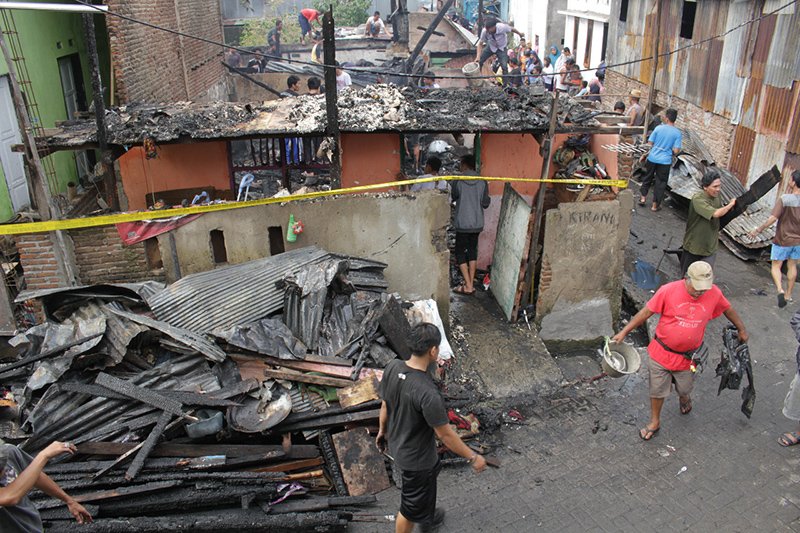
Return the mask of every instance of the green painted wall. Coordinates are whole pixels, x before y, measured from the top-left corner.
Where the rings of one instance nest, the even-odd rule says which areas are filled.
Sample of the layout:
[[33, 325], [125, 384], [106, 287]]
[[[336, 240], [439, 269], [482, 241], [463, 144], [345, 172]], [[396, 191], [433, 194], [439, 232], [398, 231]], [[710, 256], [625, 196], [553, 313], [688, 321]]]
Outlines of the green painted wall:
[[[67, 116], [58, 64], [58, 59], [76, 53], [80, 54], [81, 64], [87, 103], [91, 103], [92, 96], [89, 69], [80, 15], [41, 11], [15, 10], [13, 16], [19, 35], [19, 39], [43, 126], [47, 128], [54, 126], [56, 121], [67, 120]], [[65, 192], [67, 182], [78, 180], [74, 152], [60, 152], [48, 157], [52, 160], [56, 172], [57, 190], [52, 192]], [[105, 91], [104, 99], [108, 101], [108, 80], [110, 68], [110, 54], [103, 16], [94, 16], [98, 37], [98, 52]], [[4, 178], [0, 184], [0, 219], [5, 220], [13, 213]], [[0, 56], [0, 75], [9, 73], [5, 63]]]

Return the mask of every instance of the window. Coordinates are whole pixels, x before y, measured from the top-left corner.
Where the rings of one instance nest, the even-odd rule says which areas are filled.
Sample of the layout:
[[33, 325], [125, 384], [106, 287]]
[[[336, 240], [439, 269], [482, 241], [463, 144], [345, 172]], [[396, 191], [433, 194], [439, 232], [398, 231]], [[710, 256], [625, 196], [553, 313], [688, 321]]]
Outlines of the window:
[[619, 19], [622, 23], [627, 21], [628, 11], [628, 0], [621, 0], [620, 2], [620, 6]]
[[210, 233], [210, 240], [213, 259], [215, 264], [224, 264], [228, 261], [223, 230], [212, 230]]
[[692, 39], [697, 5], [696, 1], [688, 0], [684, 0], [682, 12], [680, 33], [680, 37], [688, 39]]
[[268, 233], [270, 256], [278, 255], [285, 252], [284, 241], [284, 232], [280, 226], [272, 226], [268, 228]]

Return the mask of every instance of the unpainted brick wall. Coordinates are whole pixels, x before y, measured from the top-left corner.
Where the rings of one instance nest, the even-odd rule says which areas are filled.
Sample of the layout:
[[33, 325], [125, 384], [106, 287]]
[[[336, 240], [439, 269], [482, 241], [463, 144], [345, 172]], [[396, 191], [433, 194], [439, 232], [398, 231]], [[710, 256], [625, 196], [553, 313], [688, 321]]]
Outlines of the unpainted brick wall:
[[136, 282], [155, 279], [160, 281], [164, 280], [163, 269], [151, 270], [148, 266], [144, 243], [142, 242], [129, 246], [124, 245], [114, 225], [69, 231], [74, 243], [75, 257], [79, 272], [80, 282], [86, 284]]
[[53, 245], [49, 233], [38, 233], [36, 234], [20, 235], [16, 237], [16, 245], [19, 252], [20, 260], [24, 272], [27, 290], [33, 290], [48, 289], [61, 287], [67, 285], [66, 280], [58, 268], [53, 249]]
[[[728, 166], [733, 139], [734, 127], [727, 118], [705, 110], [675, 95], [671, 96], [657, 90], [655, 104], [663, 108], [672, 107], [678, 111], [678, 119], [676, 125], [681, 128], [689, 129], [698, 135], [713, 156], [717, 164], [723, 167]], [[644, 105], [649, 96], [649, 86], [611, 70], [606, 73], [605, 86], [606, 92], [610, 94], [627, 94], [634, 89], [639, 89], [642, 93], [642, 101]], [[626, 107], [629, 103], [627, 98], [603, 98], [603, 107], [610, 110], [617, 99], [625, 100]]]
[[[116, 87], [116, 95], [120, 103], [141, 102], [159, 103], [184, 100], [205, 101], [226, 92], [219, 87], [225, 85], [225, 73], [222, 65], [223, 51], [221, 47], [186, 37], [182, 37], [115, 17], [109, 16], [107, 20]], [[221, 14], [219, 0], [109, 0], [107, 4], [112, 11], [163, 27], [202, 37], [217, 42], [223, 42]]]

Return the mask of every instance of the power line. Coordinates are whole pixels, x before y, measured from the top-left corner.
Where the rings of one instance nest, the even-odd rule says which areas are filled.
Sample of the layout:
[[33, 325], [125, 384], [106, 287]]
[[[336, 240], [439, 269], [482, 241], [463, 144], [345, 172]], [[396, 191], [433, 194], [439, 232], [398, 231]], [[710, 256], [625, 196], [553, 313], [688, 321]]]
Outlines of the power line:
[[[369, 67], [339, 66], [318, 63], [255, 52], [236, 46], [227, 44], [203, 37], [186, 33], [137, 19], [133, 17], [109, 10], [105, 10], [84, 0], [72, 0], [77, 3], [96, 9], [98, 13], [108, 16], [112, 16], [154, 29], [228, 49], [252, 55], [256, 57], [279, 60], [279, 61], [317, 67], [324, 69], [331, 68], [371, 74], [409, 78], [417, 78], [421, 76], [417, 74], [398, 73], [382, 70], [374, 70]], [[695, 47], [725, 36], [746, 26], [762, 20], [798, 3], [799, 0], [793, 0], [767, 13], [741, 23], [722, 33], [713, 36], [657, 55], [658, 58], [667, 57], [687, 49]], [[497, 74], [469, 77], [462, 75], [441, 76], [437, 75], [437, 79], [497, 79]], [[655, 56], [607, 65], [607, 70], [653, 60]], [[594, 67], [585, 69], [579, 69], [571, 72], [588, 72], [596, 70]], [[528, 74], [520, 74], [520, 77], [532, 77]]]

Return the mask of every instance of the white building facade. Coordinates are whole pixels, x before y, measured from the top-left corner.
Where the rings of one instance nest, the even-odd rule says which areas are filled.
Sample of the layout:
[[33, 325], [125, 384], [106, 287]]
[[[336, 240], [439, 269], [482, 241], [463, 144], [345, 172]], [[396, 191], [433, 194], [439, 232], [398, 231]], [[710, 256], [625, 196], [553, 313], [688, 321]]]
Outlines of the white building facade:
[[[568, 0], [566, 9], [558, 12], [566, 17], [564, 29], [564, 45], [570, 48], [576, 60], [577, 65], [582, 69], [595, 69], [605, 58], [608, 34], [608, 27], [611, 11], [611, 0]], [[582, 72], [584, 79], [590, 80], [594, 75], [594, 70]]]

